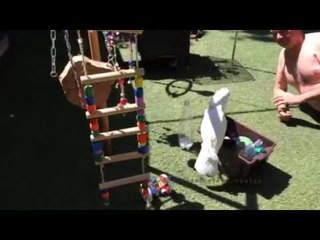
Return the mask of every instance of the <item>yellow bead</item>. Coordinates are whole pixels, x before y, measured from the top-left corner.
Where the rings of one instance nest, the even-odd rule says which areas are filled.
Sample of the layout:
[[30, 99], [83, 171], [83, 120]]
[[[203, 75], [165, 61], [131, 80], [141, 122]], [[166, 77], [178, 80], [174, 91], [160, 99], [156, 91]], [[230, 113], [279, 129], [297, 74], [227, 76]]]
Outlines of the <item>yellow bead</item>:
[[141, 77], [136, 77], [134, 81], [135, 81], [135, 87], [138, 88], [139, 88], [143, 87], [143, 83], [144, 79]]

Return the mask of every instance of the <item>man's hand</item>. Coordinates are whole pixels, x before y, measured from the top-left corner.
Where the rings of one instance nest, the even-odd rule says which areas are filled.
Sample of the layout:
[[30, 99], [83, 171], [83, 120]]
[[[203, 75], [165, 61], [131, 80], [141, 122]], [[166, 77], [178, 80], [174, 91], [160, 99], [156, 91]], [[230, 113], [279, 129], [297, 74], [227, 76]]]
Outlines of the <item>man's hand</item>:
[[273, 102], [277, 109], [284, 105], [299, 105], [302, 101], [302, 100], [300, 95], [296, 95], [286, 92], [283, 93], [283, 94], [275, 96], [273, 99]]

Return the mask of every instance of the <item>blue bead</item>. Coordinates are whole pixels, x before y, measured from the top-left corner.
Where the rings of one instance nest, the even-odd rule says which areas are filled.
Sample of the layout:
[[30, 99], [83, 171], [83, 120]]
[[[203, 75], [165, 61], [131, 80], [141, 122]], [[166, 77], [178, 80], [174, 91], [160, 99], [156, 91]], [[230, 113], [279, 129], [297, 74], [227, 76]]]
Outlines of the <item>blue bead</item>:
[[148, 153], [148, 145], [144, 145], [146, 146], [138, 147], [137, 151], [141, 154], [145, 154]]
[[135, 96], [139, 98], [143, 97], [143, 88], [136, 88], [135, 91]]
[[98, 141], [100, 142], [95, 142], [95, 143], [99, 148], [103, 148], [103, 146], [104, 142], [102, 141]]
[[92, 147], [94, 155], [99, 155], [103, 154], [103, 142], [92, 142]]
[[94, 97], [86, 96], [86, 101], [87, 105], [94, 105], [95, 103], [95, 101]]
[[151, 190], [151, 194], [154, 196], [157, 196], [158, 194], [158, 192], [156, 188], [152, 187], [149, 189]]
[[101, 141], [97, 142], [93, 142], [91, 143], [93, 148], [94, 149], [98, 148], [102, 148], [103, 144], [103, 142]]
[[107, 189], [102, 189], [101, 188], [100, 193], [106, 193], [110, 191]]

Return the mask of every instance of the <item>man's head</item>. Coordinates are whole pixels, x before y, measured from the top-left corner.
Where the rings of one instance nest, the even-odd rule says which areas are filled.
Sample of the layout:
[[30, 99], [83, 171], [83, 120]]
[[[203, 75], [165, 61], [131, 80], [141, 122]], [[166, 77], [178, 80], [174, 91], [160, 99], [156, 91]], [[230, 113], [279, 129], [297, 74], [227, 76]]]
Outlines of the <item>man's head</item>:
[[288, 49], [290, 49], [298, 44], [302, 43], [304, 39], [304, 34], [302, 30], [271, 30], [271, 32], [273, 35], [275, 41], [282, 47]]

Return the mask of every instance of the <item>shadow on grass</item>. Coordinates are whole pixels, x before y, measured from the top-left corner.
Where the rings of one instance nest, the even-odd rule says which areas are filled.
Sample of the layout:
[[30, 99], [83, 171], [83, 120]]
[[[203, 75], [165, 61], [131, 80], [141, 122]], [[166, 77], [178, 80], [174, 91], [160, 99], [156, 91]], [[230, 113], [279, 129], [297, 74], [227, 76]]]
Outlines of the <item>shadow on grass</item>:
[[178, 80], [174, 80], [169, 83], [164, 83], [160, 81], [155, 81], [154, 83], [162, 85], [166, 85], [166, 87], [165, 89], [168, 95], [174, 98], [184, 95], [189, 92], [194, 92], [200, 95], [205, 96], [213, 96], [214, 94], [214, 92], [205, 90], [194, 90], [192, 89], [193, 85], [193, 82], [190, 80], [180, 79], [176, 79]]
[[163, 137], [159, 140], [156, 142], [160, 143], [161, 142], [167, 144], [172, 147], [179, 146], [178, 138], [178, 134], [170, 134], [172, 135], [167, 135]]
[[[264, 109], [260, 109], [244, 111], [229, 112], [225, 115], [235, 115], [240, 114], [255, 113], [264, 112], [275, 111], [275, 109], [273, 108], [266, 108]], [[149, 121], [148, 124], [166, 123], [178, 122], [178, 121], [182, 120], [178, 118], [175, 119], [159, 120], [153, 121]], [[202, 115], [197, 115], [193, 116], [193, 119], [198, 119], [203, 117], [203, 113]], [[247, 104], [252, 106], [256, 106], [258, 105], [251, 104]], [[317, 129], [316, 126], [315, 128]]]
[[[213, 191], [220, 192], [227, 192], [233, 195], [237, 195], [240, 193], [246, 193], [246, 202], [245, 209], [259, 209], [257, 195], [258, 194], [267, 199], [271, 199], [276, 195], [280, 194], [288, 187], [291, 176], [283, 171], [270, 164], [266, 162], [266, 163], [256, 168], [250, 173], [248, 177], [244, 178], [231, 179], [227, 180], [220, 179], [222, 182], [222, 184], [217, 186], [207, 186], [207, 188]], [[191, 168], [194, 170], [195, 159], [190, 159], [187, 164]]]
[[168, 210], [202, 210], [204, 209], [204, 205], [198, 202], [187, 201], [184, 195], [173, 190], [169, 196], [165, 198], [158, 198], [154, 199], [153, 206], [154, 209], [157, 210], [161, 210], [161, 206], [168, 201], [172, 201], [178, 205], [168, 208], [165, 209]]
[[[166, 85], [166, 91], [168, 95], [174, 98], [177, 97], [181, 96], [189, 92], [191, 89], [193, 85], [192, 81], [184, 80], [175, 80], [170, 83]], [[177, 83], [179, 83], [186, 86], [183, 87], [179, 86]]]
[[[274, 40], [272, 34], [271, 35], [270, 30], [245, 30], [243, 31], [249, 35], [243, 38], [247, 38], [258, 41], [270, 42], [274, 42]], [[240, 34], [239, 33], [241, 39], [241, 32]]]
[[173, 59], [160, 59], [144, 63], [144, 67], [146, 71], [145, 78], [150, 80], [173, 79], [180, 79], [189, 80], [195, 83], [200, 85], [222, 83], [234, 82], [253, 81], [254, 79], [253, 77], [239, 62], [228, 59], [219, 58], [207, 56], [202, 56], [195, 54], [190, 54], [190, 63], [188, 67], [173, 67], [170, 63]]
[[275, 111], [275, 109], [273, 108], [267, 108], [265, 109], [255, 110], [239, 111], [234, 112], [230, 112], [226, 115], [231, 115], [244, 114], [253, 113], [264, 112]]
[[274, 75], [277, 74], [273, 71], [271, 71], [260, 69], [250, 67], [244, 66], [243, 68], [259, 72], [266, 73]]
[[312, 119], [318, 123], [320, 123], [320, 112], [319, 112], [315, 110], [307, 103], [304, 103], [299, 106], [299, 108], [300, 110], [311, 117]]
[[[164, 172], [160, 170], [153, 167], [149, 167], [151, 172], [158, 175], [163, 174], [163, 173], [169, 176], [174, 183], [174, 184], [178, 184], [183, 185], [183, 186], [199, 193], [230, 206], [235, 208], [238, 209], [245, 209], [247, 208], [243, 205], [239, 203], [234, 201], [218, 195], [206, 189], [179, 177], [171, 174], [168, 172]], [[202, 204], [193, 202], [192, 203], [188, 202], [190, 203], [185, 205], [181, 207], [184, 209], [194, 210], [194, 208], [186, 208], [189, 207], [198, 207]], [[184, 195], [180, 198], [184, 199]], [[179, 206], [175, 207], [179, 209]]]
[[257, 168], [245, 179], [235, 179], [228, 181], [223, 184], [219, 186], [208, 186], [208, 188], [214, 191], [223, 192], [227, 192], [231, 194], [236, 195], [240, 193], [246, 193], [247, 198], [246, 205], [248, 209], [258, 209], [259, 207], [257, 200], [256, 193], [267, 199], [270, 199], [277, 195], [281, 194], [289, 185], [289, 182], [292, 176], [286, 173], [280, 169], [266, 162], [266, 163]]
[[[240, 103], [241, 103], [252, 106], [262, 108], [264, 109], [260, 109], [252, 110], [242, 111], [228, 112], [227, 115], [232, 115], [243, 114], [252, 113], [265, 112], [274, 111], [276, 116], [276, 110], [273, 106], [273, 108], [268, 108], [260, 105], [254, 104], [248, 102], [242, 101], [236, 100], [238, 101], [234, 101]], [[295, 106], [290, 107], [291, 109], [296, 108], [298, 108]], [[275, 119], [277, 119], [276, 117]]]
[[318, 124], [314, 124], [303, 119], [295, 118], [294, 117], [288, 122], [282, 122], [288, 127], [295, 127], [300, 126], [310, 128], [317, 130], [319, 130], [320, 129], [320, 125]]

